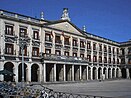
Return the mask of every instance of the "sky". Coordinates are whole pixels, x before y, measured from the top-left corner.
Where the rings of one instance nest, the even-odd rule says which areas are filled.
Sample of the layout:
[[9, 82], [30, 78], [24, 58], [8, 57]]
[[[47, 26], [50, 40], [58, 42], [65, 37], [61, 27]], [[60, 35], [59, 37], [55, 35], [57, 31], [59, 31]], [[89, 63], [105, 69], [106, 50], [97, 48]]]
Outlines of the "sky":
[[81, 29], [85, 24], [86, 28], [86, 31], [92, 34], [94, 34], [105, 38], [110, 39], [114, 41], [120, 42], [127, 41], [131, 39], [131, 0], [0, 0], [0, 9], [1, 9], [29, 16], [33, 17], [40, 18], [40, 14], [43, 10], [45, 20], [60, 20], [60, 19], [62, 15], [63, 8], [68, 8], [69, 12], [69, 15], [71, 19], [71, 22]]

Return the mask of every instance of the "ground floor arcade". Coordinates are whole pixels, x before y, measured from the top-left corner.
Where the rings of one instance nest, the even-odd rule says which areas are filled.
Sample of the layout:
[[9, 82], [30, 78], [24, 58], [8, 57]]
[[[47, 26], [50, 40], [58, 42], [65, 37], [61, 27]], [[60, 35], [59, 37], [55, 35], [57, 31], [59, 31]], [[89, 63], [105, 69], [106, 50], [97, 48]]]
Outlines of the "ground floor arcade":
[[[124, 68], [120, 69], [120, 68], [116, 66], [100, 65], [79, 64], [75, 63], [71, 64], [55, 63], [51, 62], [47, 62], [43, 64], [39, 63], [25, 63], [24, 66], [24, 79], [27, 83], [27, 81], [34, 82], [48, 82], [65, 81], [82, 81], [93, 80], [106, 79], [121, 78], [119, 77], [126, 78], [131, 78], [131, 68]], [[3, 81], [10, 81], [21, 82], [22, 78], [22, 64], [17, 62], [1, 62], [1, 65], [4, 65], [2, 66], [0, 66], [0, 70], [6, 69], [14, 73], [15, 75], [16, 76], [0, 75], [0, 80]]]

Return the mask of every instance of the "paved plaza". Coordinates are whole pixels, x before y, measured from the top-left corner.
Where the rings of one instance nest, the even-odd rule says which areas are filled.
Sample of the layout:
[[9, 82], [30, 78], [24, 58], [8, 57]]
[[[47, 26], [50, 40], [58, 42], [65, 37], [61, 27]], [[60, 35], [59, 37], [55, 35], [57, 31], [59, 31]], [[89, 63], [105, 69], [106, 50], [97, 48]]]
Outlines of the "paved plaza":
[[97, 81], [78, 83], [64, 83], [48, 84], [43, 85], [54, 90], [55, 91], [65, 92], [69, 93], [78, 94], [90, 95], [101, 96], [109, 97], [118, 98], [131, 98], [131, 80], [115, 80], [111, 81], [103, 81], [99, 82]]

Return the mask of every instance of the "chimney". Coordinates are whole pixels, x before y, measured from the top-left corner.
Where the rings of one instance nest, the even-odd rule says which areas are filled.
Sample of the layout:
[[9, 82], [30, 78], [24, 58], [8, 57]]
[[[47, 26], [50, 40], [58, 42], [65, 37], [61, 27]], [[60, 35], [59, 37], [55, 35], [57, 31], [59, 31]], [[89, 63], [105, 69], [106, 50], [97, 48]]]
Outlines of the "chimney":
[[63, 8], [63, 13], [61, 18], [62, 20], [66, 20], [70, 21], [68, 10], [68, 8]]

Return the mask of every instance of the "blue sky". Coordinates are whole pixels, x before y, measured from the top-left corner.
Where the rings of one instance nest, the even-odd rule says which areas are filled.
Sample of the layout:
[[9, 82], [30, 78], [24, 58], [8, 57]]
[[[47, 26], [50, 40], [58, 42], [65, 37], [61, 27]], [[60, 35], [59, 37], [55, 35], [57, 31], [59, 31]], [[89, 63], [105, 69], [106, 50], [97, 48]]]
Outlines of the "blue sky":
[[69, 9], [69, 13], [71, 20], [71, 22], [80, 28], [81, 29], [85, 24], [87, 32], [103, 37], [116, 41], [120, 42], [127, 41], [130, 39], [131, 39], [131, 0], [0, 0], [0, 9], [8, 10], [9, 11], [14, 12], [25, 15], [29, 16], [34, 17], [40, 18], [40, 12], [42, 11], [44, 12], [44, 16], [46, 20], [59, 20], [62, 14], [62, 12], [63, 8], [67, 8]]

